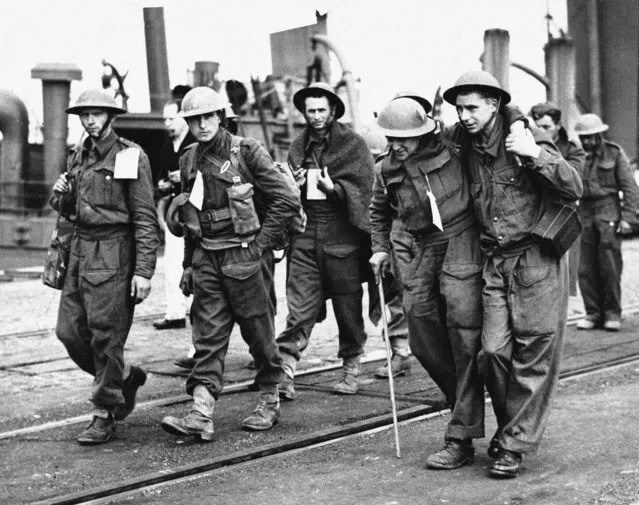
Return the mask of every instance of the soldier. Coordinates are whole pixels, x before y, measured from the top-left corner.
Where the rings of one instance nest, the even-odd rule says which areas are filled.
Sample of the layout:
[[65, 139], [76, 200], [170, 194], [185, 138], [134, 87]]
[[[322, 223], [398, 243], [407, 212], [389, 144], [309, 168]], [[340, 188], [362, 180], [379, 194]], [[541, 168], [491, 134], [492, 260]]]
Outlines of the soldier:
[[494, 458], [489, 474], [494, 477], [517, 477], [523, 454], [536, 450], [543, 434], [550, 406], [550, 400], [558, 375], [568, 302], [566, 256], [559, 251], [551, 254], [533, 232], [540, 215], [555, 212], [559, 202], [573, 202], [581, 196], [582, 186], [580, 175], [562, 156], [546, 134], [537, 129], [532, 132], [522, 129], [509, 134], [501, 109], [511, 98], [493, 76], [483, 70], [464, 73], [443, 95], [446, 101], [456, 107], [460, 122], [453, 131], [452, 139], [460, 148], [468, 166], [469, 182], [484, 255], [483, 323], [482, 348], [478, 357], [478, 365], [492, 399], [498, 427], [489, 447], [489, 455]]
[[233, 326], [237, 322], [253, 356], [257, 370], [256, 382], [260, 391], [257, 407], [241, 424], [248, 430], [266, 430], [272, 427], [279, 417], [278, 384], [283, 377], [282, 360], [275, 343], [273, 302], [271, 298], [273, 247], [280, 239], [287, 222], [298, 214], [300, 207], [299, 196], [275, 166], [270, 156], [254, 139], [237, 137], [229, 133], [224, 127], [226, 103], [219, 94], [207, 87], [196, 87], [184, 97], [181, 113], [198, 143], [187, 148], [179, 160], [183, 193], [174, 200], [166, 223], [175, 231], [171, 210], [181, 205], [185, 234], [184, 271], [181, 284], [185, 294], [193, 294], [191, 313], [195, 363], [186, 382], [186, 392], [194, 397], [188, 416], [180, 418], [169, 415], [162, 420], [161, 427], [171, 434], [195, 437], [205, 441], [212, 441], [214, 429], [212, 416], [215, 404], [223, 387], [224, 360]]
[[[621, 310], [621, 280], [622, 266], [621, 235], [631, 233], [631, 223], [635, 222], [638, 191], [628, 159], [622, 147], [604, 139], [602, 133], [610, 128], [594, 113], [580, 116], [575, 125], [575, 129], [587, 154], [587, 159], [583, 173], [584, 192], [579, 207], [579, 216], [583, 225], [579, 274], [579, 285], [586, 311], [586, 317], [577, 323], [580, 330], [590, 330], [600, 326], [609, 331], [620, 330]], [[623, 206], [619, 194], [620, 190], [623, 194]]]
[[[569, 138], [567, 133], [561, 122], [561, 112], [556, 105], [550, 102], [544, 102], [536, 105], [531, 108], [530, 115], [534, 120], [537, 127], [545, 131], [550, 136], [564, 158], [569, 163], [583, 176], [583, 170], [586, 159], [586, 154], [579, 143]], [[569, 265], [570, 295], [576, 295], [577, 291], [579, 258], [580, 254], [579, 241], [576, 241], [569, 253]]]
[[280, 396], [291, 401], [296, 397], [293, 381], [297, 362], [308, 344], [311, 332], [326, 299], [330, 297], [339, 329], [339, 357], [343, 359], [342, 375], [332, 390], [338, 394], [355, 394], [358, 388], [359, 364], [367, 336], [365, 332], [362, 311], [362, 282], [361, 265], [362, 251], [369, 246], [370, 221], [368, 213], [373, 177], [373, 159], [364, 139], [347, 126], [336, 121], [345, 113], [344, 104], [327, 83], [315, 83], [296, 92], [293, 99], [296, 108], [305, 115], [307, 125], [302, 134], [293, 141], [289, 153], [289, 161], [302, 192], [303, 207], [308, 219], [305, 232], [292, 238], [287, 286], [288, 317], [285, 330], [279, 335], [277, 342], [284, 361], [285, 379], [280, 388]]
[[466, 177], [462, 167], [462, 157], [443, 140], [435, 122], [427, 113], [433, 108], [425, 98], [412, 96], [399, 96], [388, 103], [378, 115], [378, 123], [386, 136], [391, 150], [376, 163], [372, 202], [370, 206], [373, 252], [370, 263], [377, 280], [389, 266], [394, 222], [399, 221], [411, 240], [399, 241], [400, 277], [404, 286], [404, 307], [408, 324], [410, 349], [443, 392], [452, 412], [446, 432], [444, 449], [427, 457], [427, 467], [439, 469], [453, 469], [472, 462], [474, 455], [472, 439], [484, 436], [484, 391], [477, 369], [477, 354], [481, 346], [482, 314], [481, 298], [482, 282], [482, 254]]
[[140, 368], [124, 363], [123, 352], [133, 318], [135, 304], [142, 302], [149, 294], [156, 261], [156, 252], [159, 245], [157, 217], [153, 200], [152, 177], [148, 158], [139, 146], [116, 135], [111, 127], [115, 115], [125, 112], [108, 93], [97, 88], [82, 93], [74, 106], [67, 108], [66, 113], [78, 115], [88, 136], [80, 145], [71, 150], [67, 162], [67, 172], [61, 175], [53, 187], [52, 206], [74, 224], [68, 272], [61, 295], [56, 332], [72, 359], [81, 369], [94, 376], [91, 400], [95, 406], [90, 426], [76, 437], [79, 444], [100, 444], [110, 440], [116, 428], [116, 422], [125, 418], [134, 408], [137, 389], [146, 382], [146, 373]]
[[550, 102], [544, 102], [536, 105], [531, 108], [530, 114], [534, 121], [537, 127], [545, 131], [551, 138], [565, 160], [570, 163], [581, 175], [586, 158], [586, 154], [579, 143], [569, 138], [567, 133], [561, 122], [561, 112], [556, 105]]

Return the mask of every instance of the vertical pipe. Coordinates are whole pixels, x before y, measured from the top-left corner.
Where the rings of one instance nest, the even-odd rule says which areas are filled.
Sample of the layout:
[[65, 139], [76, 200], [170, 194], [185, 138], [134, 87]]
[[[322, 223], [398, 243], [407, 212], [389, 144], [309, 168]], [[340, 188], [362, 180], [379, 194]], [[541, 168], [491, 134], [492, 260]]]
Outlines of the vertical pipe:
[[164, 104], [170, 95], [169, 75], [163, 7], [144, 7], [143, 11], [145, 31], [147, 66], [151, 112], [161, 112]]
[[0, 206], [7, 208], [18, 208], [23, 206], [23, 180], [27, 178], [28, 164], [28, 116], [26, 107], [23, 101], [10, 91], [0, 90], [0, 144], [2, 144], [0, 151]]
[[575, 118], [575, 109], [574, 102], [576, 83], [575, 42], [571, 38], [563, 36], [558, 38], [551, 38], [545, 46], [546, 74], [550, 82], [550, 86], [548, 92], [548, 99], [556, 104], [562, 112], [564, 127], [571, 128]]
[[65, 163], [67, 155], [68, 120], [65, 110], [69, 105], [70, 95], [70, 85], [72, 80], [82, 80], [82, 71], [74, 64], [44, 63], [38, 65], [31, 70], [31, 78], [42, 79], [43, 91], [43, 121], [44, 127], [43, 131], [44, 145], [44, 174], [33, 174], [45, 184], [52, 184], [66, 168]]
[[601, 80], [600, 45], [598, 18], [598, 0], [589, 0], [588, 5], [588, 46], [589, 54], [590, 80], [591, 112], [592, 112], [602, 117]]
[[212, 88], [218, 92], [221, 84], [216, 79], [217, 72], [219, 71], [219, 63], [212, 61], [196, 61], [194, 66], [193, 83], [194, 86], [207, 86]]
[[484, 50], [482, 64], [484, 70], [492, 74], [498, 81], [504, 89], [509, 90], [509, 69], [510, 65], [509, 44], [509, 31], [501, 29], [490, 29], [485, 31], [484, 38]]

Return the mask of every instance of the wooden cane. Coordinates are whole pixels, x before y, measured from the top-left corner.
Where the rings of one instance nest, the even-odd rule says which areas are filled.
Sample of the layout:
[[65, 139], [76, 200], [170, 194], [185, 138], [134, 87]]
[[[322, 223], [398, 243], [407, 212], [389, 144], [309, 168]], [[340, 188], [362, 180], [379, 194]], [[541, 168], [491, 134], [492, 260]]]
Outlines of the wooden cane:
[[397, 413], [394, 390], [394, 381], [392, 367], [392, 360], [390, 344], [388, 332], [388, 326], [386, 314], [386, 308], [383, 285], [380, 275], [380, 281], [378, 284], [378, 288], [383, 326], [383, 334], [382, 334], [385, 345], [387, 361], [389, 384], [394, 428], [396, 452], [397, 458], [401, 458], [401, 454], [399, 441], [398, 424]]

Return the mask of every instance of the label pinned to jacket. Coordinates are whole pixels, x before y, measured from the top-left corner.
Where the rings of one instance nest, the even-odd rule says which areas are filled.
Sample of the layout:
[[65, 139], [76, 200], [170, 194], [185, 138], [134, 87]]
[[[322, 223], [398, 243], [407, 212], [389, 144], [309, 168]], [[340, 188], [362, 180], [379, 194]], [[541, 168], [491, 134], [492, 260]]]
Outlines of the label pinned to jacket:
[[202, 174], [198, 169], [196, 176], [189, 198], [190, 203], [198, 210], [201, 212], [204, 198], [204, 188]]
[[127, 148], [117, 153], [115, 157], [114, 176], [115, 179], [138, 179], [138, 164], [140, 151], [136, 148]]
[[427, 191], [427, 195], [430, 203], [430, 207], [432, 215], [433, 220], [433, 224], [441, 231], [443, 231], [443, 226], [441, 218], [436, 201], [436, 199], [431, 191]]

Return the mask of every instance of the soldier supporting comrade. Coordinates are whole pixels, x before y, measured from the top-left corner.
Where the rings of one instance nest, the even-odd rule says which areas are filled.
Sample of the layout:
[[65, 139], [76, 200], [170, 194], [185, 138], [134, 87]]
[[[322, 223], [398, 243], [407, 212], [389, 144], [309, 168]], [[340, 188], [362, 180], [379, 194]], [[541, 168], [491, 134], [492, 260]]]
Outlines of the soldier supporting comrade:
[[[489, 455], [494, 458], [489, 474], [494, 477], [517, 477], [523, 454], [535, 451], [541, 440], [549, 412], [552, 394], [558, 375], [568, 302], [567, 256], [560, 251], [550, 252], [550, 246], [534, 233], [541, 217], [564, 210], [563, 202], [575, 202], [582, 194], [581, 176], [561, 155], [548, 136], [538, 129], [520, 129], [509, 134], [501, 107], [510, 101], [510, 96], [490, 73], [472, 70], [464, 74], [444, 94], [444, 100], [456, 107], [460, 121], [452, 136], [468, 165], [469, 181], [484, 257], [483, 321], [482, 348], [478, 357], [478, 366], [492, 400], [498, 428], [489, 446]], [[554, 237], [565, 246], [571, 241], [562, 237]]]

